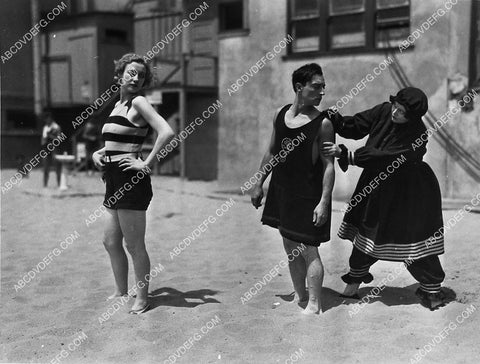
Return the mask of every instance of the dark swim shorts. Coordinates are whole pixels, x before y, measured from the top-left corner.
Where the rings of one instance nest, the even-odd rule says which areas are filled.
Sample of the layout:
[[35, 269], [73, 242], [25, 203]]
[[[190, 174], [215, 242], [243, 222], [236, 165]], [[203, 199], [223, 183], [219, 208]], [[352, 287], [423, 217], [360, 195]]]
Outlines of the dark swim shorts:
[[153, 195], [150, 176], [147, 172], [134, 170], [124, 171], [119, 167], [118, 162], [109, 162], [105, 164], [103, 179], [106, 185], [106, 190], [103, 205], [108, 208], [112, 209], [147, 210]]

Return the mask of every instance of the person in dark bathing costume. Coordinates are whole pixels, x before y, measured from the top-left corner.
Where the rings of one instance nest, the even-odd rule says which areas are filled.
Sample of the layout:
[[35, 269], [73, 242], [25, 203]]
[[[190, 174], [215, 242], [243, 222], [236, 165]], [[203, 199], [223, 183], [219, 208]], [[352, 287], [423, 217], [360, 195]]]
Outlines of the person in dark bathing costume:
[[[269, 147], [262, 160], [260, 170], [262, 176], [255, 185], [251, 196], [252, 206], [259, 208], [263, 197], [263, 184], [269, 173], [273, 166], [272, 178], [269, 187], [261, 222], [278, 229], [283, 238], [284, 247], [288, 257], [290, 272], [295, 291], [296, 301], [306, 303], [305, 314], [317, 314], [321, 312], [321, 292], [324, 272], [318, 249], [319, 244], [330, 240], [331, 208], [331, 197], [334, 181], [333, 157], [325, 157], [320, 152], [322, 142], [334, 142], [334, 132], [332, 124], [326, 117], [326, 113], [316, 109], [325, 93], [325, 82], [321, 67], [316, 64], [308, 64], [295, 71], [292, 76], [292, 84], [296, 94], [294, 102], [278, 110], [274, 118], [273, 130]], [[308, 294], [306, 288], [305, 279], [308, 284]]]
[[57, 149], [51, 151], [47, 147], [48, 144], [61, 135], [62, 131], [59, 125], [54, 121], [53, 116], [51, 112], [48, 111], [43, 113], [43, 119], [45, 120], [45, 124], [42, 131], [42, 137], [41, 142], [43, 150], [49, 150], [50, 152], [44, 160], [44, 165], [43, 182], [44, 188], [48, 188], [48, 184], [50, 169], [53, 165], [56, 171], [57, 183], [58, 187], [60, 187], [61, 181], [61, 177], [62, 167], [61, 163], [56, 160]]
[[418, 88], [408, 87], [399, 91], [397, 95], [390, 97], [390, 103], [386, 102], [352, 116], [342, 116], [337, 113], [330, 113], [336, 131], [340, 136], [351, 139], [360, 139], [369, 135], [366, 145], [352, 152], [342, 145], [338, 146], [330, 142], [324, 143], [322, 153], [326, 156], [334, 156], [339, 158], [339, 164], [345, 172], [350, 164], [364, 169], [348, 206], [338, 234], [340, 238], [352, 241], [353, 250], [349, 260], [350, 271], [341, 278], [347, 284], [343, 296], [358, 298], [358, 288], [361, 283], [368, 283], [374, 280], [368, 269], [378, 260], [404, 261], [410, 273], [421, 284], [416, 293], [424, 305], [432, 310], [443, 305], [445, 297], [440, 288], [445, 276], [437, 255], [444, 254], [444, 238], [440, 188], [436, 177], [431, 169], [422, 159], [426, 151], [426, 128], [421, 118], [428, 111], [428, 101], [426, 95]]

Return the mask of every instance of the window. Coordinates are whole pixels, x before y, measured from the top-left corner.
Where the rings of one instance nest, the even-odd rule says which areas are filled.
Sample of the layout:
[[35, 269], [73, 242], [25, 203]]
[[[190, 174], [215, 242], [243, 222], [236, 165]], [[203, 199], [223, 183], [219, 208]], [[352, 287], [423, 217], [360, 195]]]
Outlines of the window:
[[322, 52], [369, 51], [380, 49], [397, 47], [402, 41], [408, 37], [410, 30], [410, 0], [289, 0], [289, 33], [295, 39], [290, 49], [290, 53]]
[[293, 1], [292, 21], [291, 25], [292, 29], [291, 34], [295, 41], [293, 45], [293, 51], [298, 52], [315, 51], [319, 49], [319, 45], [320, 39], [318, 30], [319, 16], [318, 0], [305, 0], [303, 1]]
[[376, 0], [376, 16], [375, 39], [375, 44], [376, 48], [381, 48], [398, 47], [402, 41], [408, 37], [410, 33], [410, 15], [409, 0]]
[[243, 0], [223, 0], [218, 4], [219, 24], [219, 32], [222, 33], [243, 31], [247, 28], [246, 25], [246, 8]]
[[23, 129], [27, 128], [32, 129], [36, 128], [36, 121], [35, 114], [32, 112], [20, 110], [8, 110], [7, 108], [6, 113], [7, 124], [12, 128], [19, 129]]
[[477, 0], [472, 1], [471, 22], [470, 42], [469, 73], [469, 82], [470, 86], [476, 89], [480, 88], [480, 1]]
[[328, 12], [330, 16], [328, 28], [328, 34], [329, 44], [331, 49], [362, 47], [366, 45], [365, 16], [365, 0], [329, 0], [329, 7]]
[[116, 43], [123, 44], [127, 42], [127, 32], [122, 30], [114, 29], [107, 29], [109, 28], [105, 29], [105, 41], [108, 43]]

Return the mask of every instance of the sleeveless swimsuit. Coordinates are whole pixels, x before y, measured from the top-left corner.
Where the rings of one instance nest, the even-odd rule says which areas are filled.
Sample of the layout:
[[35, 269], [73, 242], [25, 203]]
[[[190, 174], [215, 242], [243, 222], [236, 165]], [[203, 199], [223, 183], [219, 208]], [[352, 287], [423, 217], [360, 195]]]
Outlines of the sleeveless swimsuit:
[[[103, 205], [108, 208], [115, 209], [143, 210], [147, 209], [153, 195], [150, 176], [142, 171], [132, 170], [124, 171], [119, 167], [119, 163], [122, 157], [130, 156], [137, 158], [141, 156], [142, 145], [148, 132], [149, 126], [139, 127], [128, 120], [126, 116], [116, 115], [108, 117], [102, 129], [102, 137], [105, 143], [105, 167], [104, 180], [106, 184], [106, 191]], [[124, 106], [127, 106], [127, 114], [133, 98]]]
[[285, 121], [285, 114], [292, 105], [286, 105], [279, 113], [275, 122], [274, 156], [278, 156], [279, 162], [273, 169], [262, 218], [262, 223], [278, 229], [281, 235], [286, 238], [305, 245], [318, 246], [323, 242], [330, 240], [331, 211], [325, 224], [319, 227], [314, 226], [313, 219], [313, 211], [320, 201], [323, 187], [323, 165], [320, 155], [314, 163], [312, 156], [313, 150], [323, 119], [328, 115], [324, 112], [303, 126], [294, 129], [286, 126]]

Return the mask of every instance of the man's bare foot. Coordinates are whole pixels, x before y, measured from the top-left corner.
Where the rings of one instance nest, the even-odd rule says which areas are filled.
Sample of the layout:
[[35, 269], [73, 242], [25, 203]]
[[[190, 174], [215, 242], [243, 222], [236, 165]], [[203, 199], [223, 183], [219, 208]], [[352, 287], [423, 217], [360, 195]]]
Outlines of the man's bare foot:
[[346, 297], [358, 297], [358, 292], [360, 284], [361, 283], [349, 283], [351, 284], [347, 284], [343, 293], [343, 296]]
[[308, 291], [306, 291], [301, 295], [295, 293], [294, 299], [292, 303], [302, 303], [307, 302], [309, 298]]
[[305, 309], [302, 312], [302, 314], [307, 315], [311, 315], [318, 314], [322, 313], [322, 311], [318, 306], [318, 304], [310, 302], [309, 302]]

